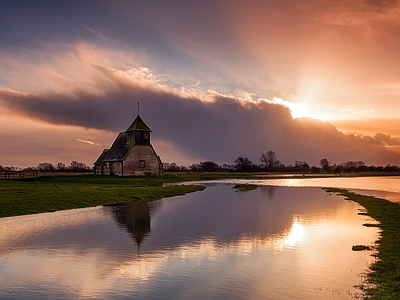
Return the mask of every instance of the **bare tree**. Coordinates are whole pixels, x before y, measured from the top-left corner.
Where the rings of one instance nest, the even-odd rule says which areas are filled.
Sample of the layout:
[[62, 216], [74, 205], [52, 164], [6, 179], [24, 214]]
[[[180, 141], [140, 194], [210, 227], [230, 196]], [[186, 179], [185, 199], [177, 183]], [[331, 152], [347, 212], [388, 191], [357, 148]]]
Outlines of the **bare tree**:
[[310, 167], [308, 163], [304, 161], [295, 161], [295, 168], [297, 171], [301, 171], [306, 172], [310, 171]]
[[206, 161], [204, 162], [200, 162], [201, 169], [205, 172], [213, 172], [217, 171], [219, 165], [212, 161]]
[[193, 172], [201, 172], [201, 168], [200, 164], [193, 164], [189, 166], [189, 169]]
[[41, 171], [47, 172], [48, 171], [54, 171], [54, 166], [50, 163], [46, 163], [47, 162], [43, 163], [39, 163], [39, 165], [37, 167], [38, 170]]
[[260, 162], [266, 166], [267, 170], [271, 171], [274, 167], [278, 167], [280, 165], [280, 161], [277, 158], [277, 156], [275, 152], [273, 151], [269, 151], [266, 153], [262, 153], [261, 157], [260, 158]]
[[234, 162], [237, 169], [237, 170], [242, 171], [250, 171], [253, 165], [252, 161], [251, 161], [246, 157], [238, 157]]
[[330, 162], [325, 158], [320, 160], [320, 165], [323, 171], [327, 172], [330, 171], [331, 167], [331, 162]]
[[66, 169], [66, 167], [64, 163], [60, 162], [58, 162], [56, 166], [56, 169], [59, 171], [65, 171]]
[[90, 170], [90, 167], [89, 167], [85, 164], [83, 162], [73, 161], [71, 163], [71, 167], [72, 171], [79, 172], [87, 171]]

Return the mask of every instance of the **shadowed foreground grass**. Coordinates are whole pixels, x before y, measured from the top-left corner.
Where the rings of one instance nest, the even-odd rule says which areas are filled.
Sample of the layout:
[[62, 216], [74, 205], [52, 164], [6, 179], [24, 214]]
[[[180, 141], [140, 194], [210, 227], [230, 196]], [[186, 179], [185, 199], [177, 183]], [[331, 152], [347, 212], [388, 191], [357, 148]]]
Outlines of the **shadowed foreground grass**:
[[81, 175], [77, 176], [52, 176], [39, 178], [38, 180], [18, 180], [12, 181], [0, 180], [0, 217], [5, 217], [63, 210], [113, 204], [139, 200], [152, 200], [180, 195], [204, 189], [204, 186], [192, 185], [179, 185], [163, 186], [164, 183], [175, 182], [179, 179], [175, 176], [157, 177], [128, 178], [87, 175]]
[[369, 196], [365, 196], [353, 193], [346, 190], [329, 188], [329, 190], [342, 195], [362, 205], [366, 210], [368, 215], [379, 222], [379, 226], [381, 229], [381, 236], [377, 243], [376, 247], [378, 251], [378, 260], [375, 264], [371, 266], [371, 271], [368, 276], [368, 283], [372, 285], [365, 286], [366, 292], [366, 299], [400, 299], [400, 205], [386, 200]]

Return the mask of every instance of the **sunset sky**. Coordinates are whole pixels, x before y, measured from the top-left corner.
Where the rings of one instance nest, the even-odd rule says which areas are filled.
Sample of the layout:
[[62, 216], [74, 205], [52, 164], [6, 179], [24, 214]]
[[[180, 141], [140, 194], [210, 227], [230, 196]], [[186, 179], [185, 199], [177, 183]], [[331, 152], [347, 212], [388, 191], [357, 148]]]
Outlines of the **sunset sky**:
[[163, 161], [186, 165], [210, 159], [219, 163], [232, 163], [239, 156], [245, 156], [257, 164], [262, 152], [275, 151], [280, 161], [286, 165], [300, 159], [316, 166], [323, 157], [334, 163], [360, 159], [369, 165], [400, 164], [400, 6], [398, 0], [333, 1], [329, 0], [279, 1], [260, 0], [144, 1], [88, 1], [13, 1], [0, 1], [0, 165], [26, 167], [44, 162], [69, 164], [73, 160], [81, 161], [91, 166], [103, 149], [110, 147], [119, 131], [125, 131], [137, 115], [137, 102], [140, 102], [140, 115], [152, 130], [152, 144]]

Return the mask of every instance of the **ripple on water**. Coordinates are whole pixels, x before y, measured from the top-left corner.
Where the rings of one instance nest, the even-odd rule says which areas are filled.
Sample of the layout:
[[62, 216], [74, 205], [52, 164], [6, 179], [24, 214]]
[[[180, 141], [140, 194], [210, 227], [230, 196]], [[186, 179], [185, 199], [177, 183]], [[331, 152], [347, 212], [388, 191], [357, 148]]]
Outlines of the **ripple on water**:
[[266, 186], [248, 192], [236, 192], [230, 185], [212, 183], [204, 191], [149, 203], [135, 202], [120, 206], [92, 208], [11, 218], [0, 219], [0, 298], [33, 299], [51, 298], [142, 299], [319, 299], [323, 298], [346, 299], [360, 291], [353, 287], [361, 282], [361, 276], [372, 262], [370, 252], [356, 252], [351, 250], [353, 245], [362, 244], [371, 245], [377, 238], [377, 228], [361, 226], [369, 217], [357, 215], [360, 205], [319, 189]]

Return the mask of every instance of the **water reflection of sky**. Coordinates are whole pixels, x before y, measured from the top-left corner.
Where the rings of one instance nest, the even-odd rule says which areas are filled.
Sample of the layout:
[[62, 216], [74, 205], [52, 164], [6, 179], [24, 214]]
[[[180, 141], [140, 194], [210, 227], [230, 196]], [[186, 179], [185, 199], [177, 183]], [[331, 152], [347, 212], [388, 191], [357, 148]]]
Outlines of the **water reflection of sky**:
[[327, 187], [348, 189], [354, 192], [381, 198], [394, 202], [400, 202], [400, 176], [350, 177], [342, 176], [344, 177], [331, 177], [319, 178], [307, 177], [299, 179], [295, 178], [264, 179], [247, 180], [233, 179], [221, 180], [218, 182], [233, 183], [251, 183], [259, 185], [268, 186], [307, 187]]
[[305, 180], [303, 179], [291, 179], [272, 181], [269, 184], [280, 186], [295, 186], [302, 187], [300, 186], [317, 187], [332, 187], [348, 189], [353, 192], [385, 199], [392, 202], [400, 202], [400, 176], [380, 176], [378, 177], [358, 177], [348, 178], [344, 177], [330, 178], [313, 178]]
[[[282, 178], [274, 179], [269, 178], [263, 179], [228, 179], [218, 180], [218, 182], [230, 184], [241, 183], [249, 183], [264, 186], [274, 187], [278, 186], [295, 187], [321, 187], [344, 188], [356, 193], [382, 198], [392, 202], [400, 202], [400, 176], [382, 176], [360, 177], [348, 177], [344, 176], [336, 177], [326, 177], [318, 178], [319, 177], [290, 178], [297, 175], [281, 175]], [[199, 184], [205, 183], [204, 182], [196, 182]], [[206, 182], [207, 183], [211, 183], [216, 181]]]
[[263, 187], [249, 192], [235, 192], [230, 185], [211, 184], [205, 191], [144, 204], [133, 203], [126, 206], [102, 207], [0, 219], [0, 298], [62, 298], [191, 299], [203, 298], [212, 299], [317, 299], [328, 297], [336, 299], [346, 299], [358, 291], [352, 287], [362, 281], [358, 275], [365, 271], [372, 258], [368, 252], [352, 252], [351, 247], [356, 244], [372, 244], [377, 237], [376, 229], [361, 226], [369, 217], [357, 215], [358, 205], [318, 189], [300, 188]]

